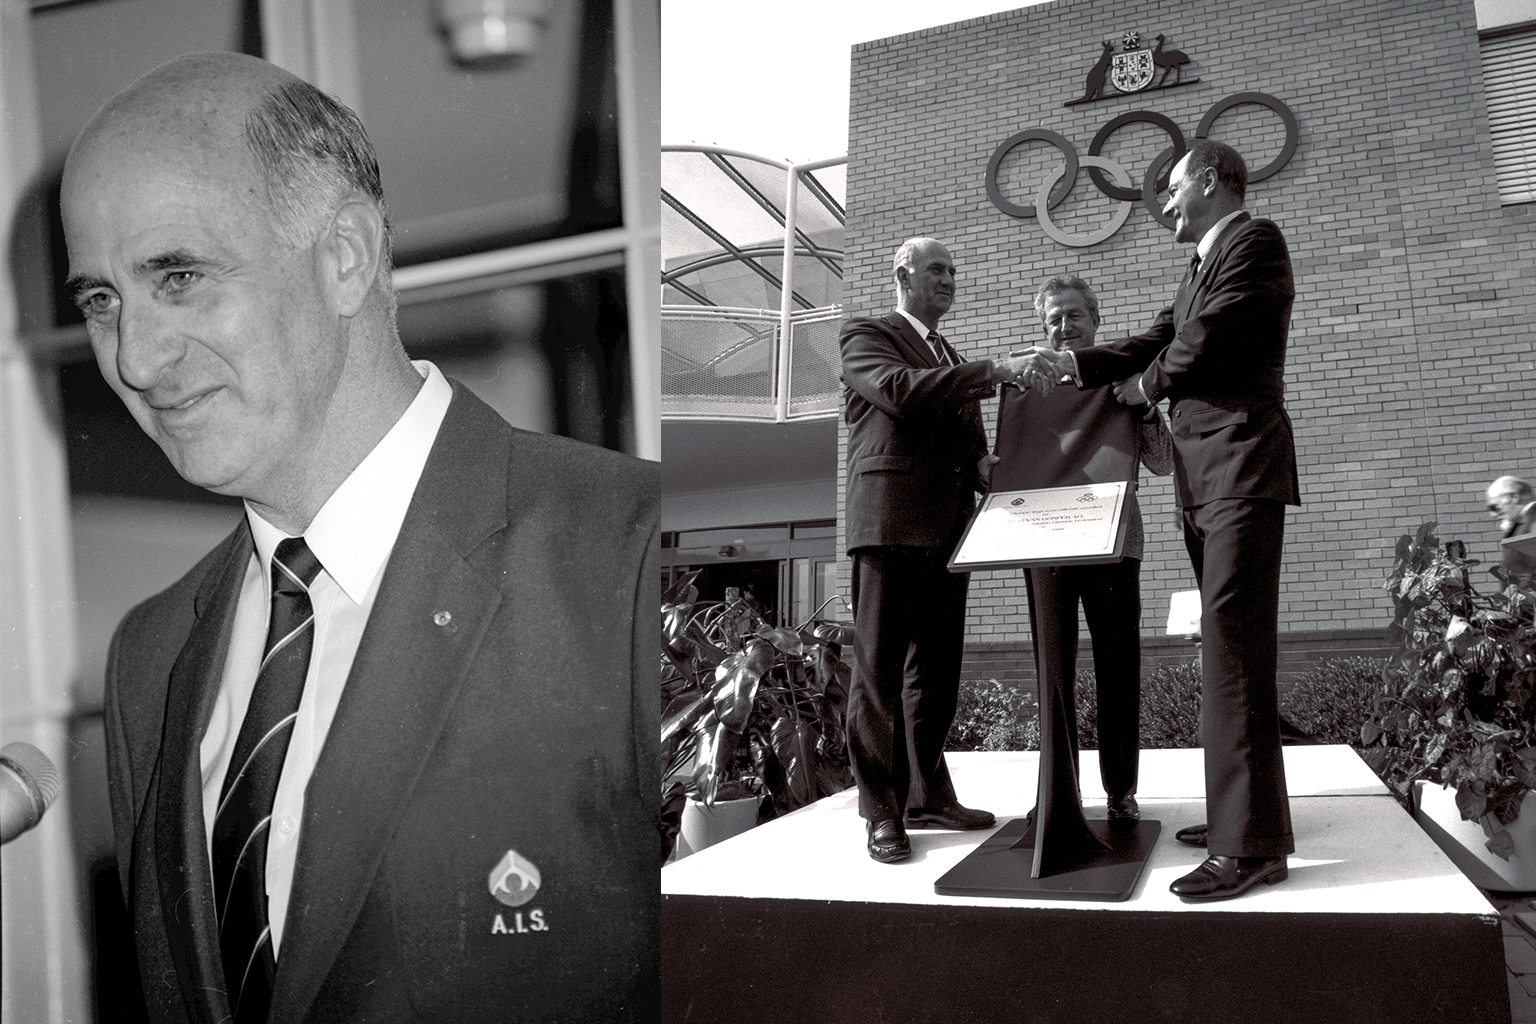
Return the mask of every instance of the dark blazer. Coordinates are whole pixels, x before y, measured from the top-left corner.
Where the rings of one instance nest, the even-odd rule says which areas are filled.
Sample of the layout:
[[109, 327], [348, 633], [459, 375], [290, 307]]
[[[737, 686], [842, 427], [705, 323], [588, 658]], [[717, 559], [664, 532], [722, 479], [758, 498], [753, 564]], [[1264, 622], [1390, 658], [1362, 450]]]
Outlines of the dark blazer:
[[843, 324], [840, 339], [845, 416], [848, 425], [846, 507], [846, 537], [848, 550], [885, 545], [950, 548], [957, 542], [974, 507], [980, 485], [976, 464], [988, 452], [979, 399], [995, 393], [985, 361], [942, 367], [928, 344], [898, 312], [878, 318], [852, 318]]
[[1170, 422], [1176, 453], [1176, 491], [1181, 507], [1195, 507], [1223, 497], [1270, 498], [1290, 504], [1300, 504], [1292, 427], [1283, 405], [1283, 367], [1294, 287], [1287, 247], [1276, 224], [1242, 213], [1226, 226], [1195, 276], [1143, 334], [1076, 353], [1082, 388], [1100, 386], [1138, 373], [1149, 401], [1170, 398]]
[[[392, 552], [340, 704], [307, 790], [298, 860], [270, 1018], [274, 1022], [535, 1021], [639, 1021], [653, 1018], [657, 996], [658, 849], [656, 467], [568, 440], [517, 431], [458, 384]], [[151, 1020], [215, 1023], [227, 1013], [214, 921], [198, 749], [218, 689], [240, 583], [254, 545], [243, 524], [176, 584], [128, 613], [112, 643], [106, 686], [107, 754], [118, 853]], [[490, 896], [490, 875], [509, 849], [538, 867], [542, 886], [525, 906], [508, 908]]]

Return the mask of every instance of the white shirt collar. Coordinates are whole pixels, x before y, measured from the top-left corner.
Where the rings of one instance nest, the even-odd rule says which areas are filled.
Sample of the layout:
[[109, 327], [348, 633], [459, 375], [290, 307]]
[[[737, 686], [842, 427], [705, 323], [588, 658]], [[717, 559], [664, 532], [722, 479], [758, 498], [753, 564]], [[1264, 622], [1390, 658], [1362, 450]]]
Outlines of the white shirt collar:
[[1239, 209], [1225, 216], [1213, 225], [1204, 235], [1197, 246], [1197, 254], [1203, 263], [1205, 259], [1210, 253], [1223, 229], [1234, 219], [1245, 211]]
[[[387, 560], [452, 397], [452, 387], [433, 363], [422, 360], [412, 364], [426, 380], [404, 413], [322, 506], [303, 536], [326, 571], [354, 603], [361, 603]], [[260, 517], [247, 502], [246, 512], [266, 587], [270, 592], [270, 564], [277, 545], [287, 535]]]
[[897, 307], [896, 312], [902, 315], [914, 328], [920, 338], [926, 340], [930, 333], [937, 333], [936, 329], [932, 329], [923, 324], [919, 319], [904, 309]]

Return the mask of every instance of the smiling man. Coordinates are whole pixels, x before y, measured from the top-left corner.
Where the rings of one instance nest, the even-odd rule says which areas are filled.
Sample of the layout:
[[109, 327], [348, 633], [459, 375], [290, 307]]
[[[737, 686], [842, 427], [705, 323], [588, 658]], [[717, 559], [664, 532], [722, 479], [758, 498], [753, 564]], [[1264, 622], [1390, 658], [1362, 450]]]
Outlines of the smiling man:
[[[1139, 465], [1160, 476], [1172, 472], [1172, 448], [1167, 426], [1156, 406], [1135, 410], [1114, 401], [1111, 392], [1045, 396], [1026, 394], [1004, 398], [997, 431], [1000, 452], [1006, 447], [1032, 463], [1033, 487], [1082, 482], [1085, 465], [1109, 452], [1134, 453], [1126, 502], [1122, 558], [1110, 563], [1028, 568], [1032, 593], [1032, 636], [1054, 628], [1057, 641], [1044, 649], [1060, 652], [1061, 699], [1071, 707], [1077, 660], [1079, 604], [1090, 633], [1096, 688], [1098, 757], [1109, 819], [1138, 819], [1140, 812], [1136, 797], [1139, 758], [1140, 642], [1140, 573], [1145, 536], [1135, 477]], [[1046, 345], [1057, 352], [1092, 350], [1101, 321], [1097, 295], [1085, 279], [1060, 273], [1044, 281], [1035, 293], [1033, 307], [1040, 318]], [[1075, 747], [1076, 712], [1067, 716]]]
[[130, 612], [112, 641], [106, 693], [109, 778], [119, 861], [151, 1021], [645, 1020], [654, 1012], [656, 923], [655, 476], [653, 466], [574, 442], [517, 431], [434, 366], [407, 358], [395, 328], [387, 215], [376, 160], [357, 116], [300, 80], [254, 57], [202, 53], [166, 63], [111, 100], [84, 129], [67, 161], [61, 193], [72, 297], [84, 314], [101, 373], [187, 481], [245, 501], [245, 521], [180, 581]]
[[936, 329], [954, 300], [956, 271], [952, 254], [935, 238], [913, 238], [902, 244], [893, 258], [898, 308], [883, 317], [849, 319], [840, 333], [845, 418], [848, 424], [847, 547], [853, 559], [854, 661], [848, 717], [850, 755], [871, 858], [883, 862], [901, 861], [911, 854], [906, 827], [969, 829], [991, 827], [994, 815], [960, 806], [943, 759], [944, 743], [956, 712], [968, 574], [952, 574], [945, 567], [974, 507], [988, 449], [978, 399], [994, 394], [998, 382], [1018, 380], [1024, 359], [964, 361]]
[[1165, 212], [1175, 220], [1175, 241], [1197, 246], [1176, 296], [1141, 335], [1075, 352], [1034, 351], [1087, 389], [1115, 382], [1120, 400], [1133, 406], [1169, 399], [1176, 489], [1185, 539], [1201, 596], [1202, 668], [1201, 737], [1205, 760], [1207, 823], [1178, 830], [1180, 841], [1209, 848], [1205, 862], [1169, 887], [1184, 900], [1221, 900], [1241, 895], [1260, 883], [1275, 884], [1287, 878], [1287, 857], [1294, 849], [1282, 755], [1276, 678], [1279, 589], [1285, 506], [1300, 504], [1292, 429], [1283, 401], [1285, 349], [1294, 289], [1288, 249], [1277, 225], [1242, 211], [1248, 174], [1240, 154], [1223, 143], [1199, 139], [1174, 167]]

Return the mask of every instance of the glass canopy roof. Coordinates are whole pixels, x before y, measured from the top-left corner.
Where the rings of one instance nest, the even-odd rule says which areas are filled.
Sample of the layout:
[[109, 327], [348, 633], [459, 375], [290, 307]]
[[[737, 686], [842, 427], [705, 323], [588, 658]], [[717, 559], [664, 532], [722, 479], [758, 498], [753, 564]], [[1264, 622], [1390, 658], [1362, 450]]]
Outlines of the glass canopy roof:
[[663, 304], [779, 311], [783, 286], [787, 199], [791, 173], [798, 177], [792, 280], [792, 310], [820, 308], [840, 303], [846, 192], [846, 158], [794, 165], [715, 146], [662, 146], [661, 159], [661, 238], [663, 269]]

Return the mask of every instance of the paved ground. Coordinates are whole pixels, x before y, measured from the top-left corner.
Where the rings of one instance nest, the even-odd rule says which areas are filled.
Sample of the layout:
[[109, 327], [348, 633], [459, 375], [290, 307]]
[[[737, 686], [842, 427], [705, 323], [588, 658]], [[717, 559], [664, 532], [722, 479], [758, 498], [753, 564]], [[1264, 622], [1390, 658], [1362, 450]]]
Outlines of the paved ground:
[[1536, 1024], [1536, 895], [1517, 898], [1503, 898], [1490, 894], [1490, 900], [1501, 913], [1513, 1024]]

